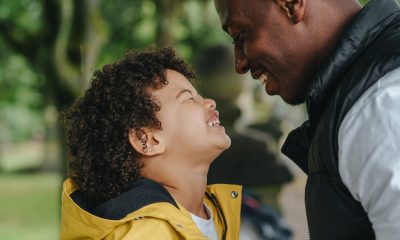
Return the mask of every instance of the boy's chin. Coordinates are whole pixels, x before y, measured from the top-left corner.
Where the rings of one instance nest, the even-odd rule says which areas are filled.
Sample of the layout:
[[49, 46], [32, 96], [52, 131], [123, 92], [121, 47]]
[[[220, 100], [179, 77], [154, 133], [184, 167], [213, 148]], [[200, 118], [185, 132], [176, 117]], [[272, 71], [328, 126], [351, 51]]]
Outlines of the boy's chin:
[[226, 136], [226, 140], [225, 138], [223, 142], [221, 142], [221, 143], [218, 147], [218, 151], [219, 151], [218, 155], [222, 153], [224, 151], [228, 149], [231, 145], [231, 141], [230, 137]]
[[230, 148], [231, 144], [231, 140], [229, 136], [227, 136], [227, 142], [225, 148], [222, 150], [225, 150], [229, 148]]

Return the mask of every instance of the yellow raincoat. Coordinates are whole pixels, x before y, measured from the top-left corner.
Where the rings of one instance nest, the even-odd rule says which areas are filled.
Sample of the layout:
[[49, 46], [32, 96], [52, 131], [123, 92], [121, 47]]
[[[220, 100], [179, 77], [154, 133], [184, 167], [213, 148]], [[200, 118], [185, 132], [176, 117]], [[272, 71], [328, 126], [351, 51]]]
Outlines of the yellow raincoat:
[[[65, 240], [100, 239], [153, 240], [185, 239], [196, 240], [207, 240], [193, 221], [189, 212], [182, 206], [178, 203], [175, 205], [167, 201], [156, 201], [145, 205], [129, 213], [118, 219], [109, 219], [97, 216], [85, 210], [71, 197], [76, 190], [71, 179], [67, 179], [63, 186], [62, 199], [60, 239]], [[215, 225], [220, 239], [233, 240], [239, 239], [241, 198], [241, 187], [236, 185], [215, 184], [207, 187], [204, 201], [212, 212]], [[112, 216], [120, 210], [111, 203], [111, 210], [107, 209], [106, 212]], [[119, 202], [127, 204], [126, 198]], [[126, 205], [121, 208], [126, 210]], [[148, 199], [150, 197], [143, 196]]]

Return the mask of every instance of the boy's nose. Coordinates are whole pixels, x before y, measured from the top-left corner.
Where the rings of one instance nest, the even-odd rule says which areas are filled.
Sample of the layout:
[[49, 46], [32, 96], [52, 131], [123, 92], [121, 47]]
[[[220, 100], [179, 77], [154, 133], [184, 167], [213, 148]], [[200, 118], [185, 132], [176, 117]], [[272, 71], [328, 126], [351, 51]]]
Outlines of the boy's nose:
[[216, 102], [212, 99], [205, 99], [204, 102], [205, 107], [208, 109], [208, 108], [215, 109], [216, 109]]

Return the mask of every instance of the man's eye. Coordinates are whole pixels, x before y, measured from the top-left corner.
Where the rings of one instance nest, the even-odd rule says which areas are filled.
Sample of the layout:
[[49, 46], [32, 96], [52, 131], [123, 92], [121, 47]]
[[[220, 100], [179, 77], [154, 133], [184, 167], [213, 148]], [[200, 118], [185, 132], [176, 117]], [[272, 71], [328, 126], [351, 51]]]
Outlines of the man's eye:
[[192, 96], [190, 99], [189, 97], [186, 101], [185, 99], [185, 103], [187, 101], [194, 101], [194, 98]]
[[243, 42], [242, 35], [241, 33], [237, 34], [233, 39], [233, 40], [232, 44], [237, 45], [242, 45]]

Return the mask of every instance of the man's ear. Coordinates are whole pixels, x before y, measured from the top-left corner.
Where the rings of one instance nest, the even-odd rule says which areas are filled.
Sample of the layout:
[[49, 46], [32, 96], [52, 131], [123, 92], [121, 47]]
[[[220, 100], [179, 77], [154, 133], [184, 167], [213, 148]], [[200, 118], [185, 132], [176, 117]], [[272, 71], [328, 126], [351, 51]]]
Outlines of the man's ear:
[[275, 0], [291, 21], [295, 24], [302, 21], [304, 19], [305, 13], [306, 1], [308, 0]]
[[153, 156], [161, 154], [165, 152], [165, 145], [163, 140], [161, 136], [156, 132], [158, 131], [144, 129], [136, 130], [132, 129], [129, 133], [129, 141], [131, 146], [138, 152], [142, 155], [145, 156]]

